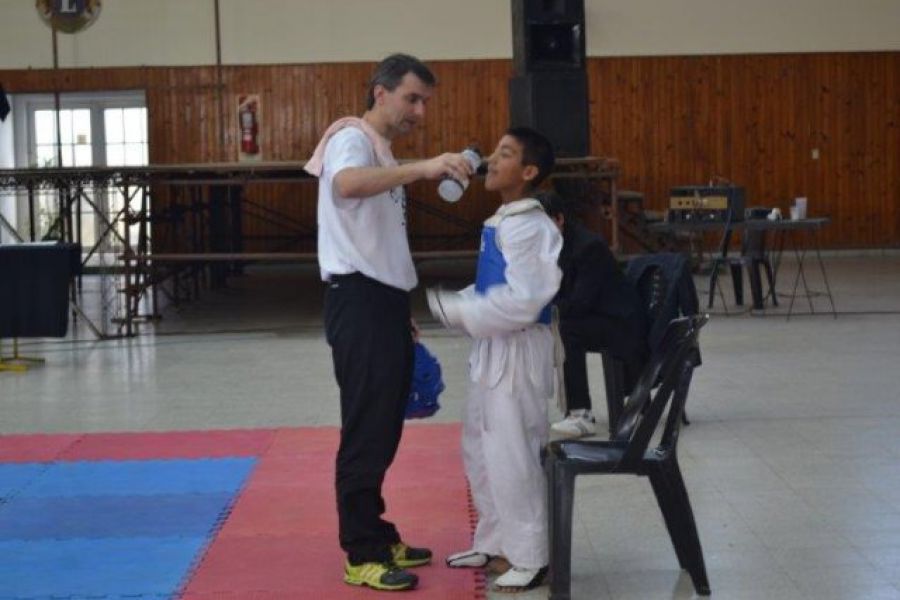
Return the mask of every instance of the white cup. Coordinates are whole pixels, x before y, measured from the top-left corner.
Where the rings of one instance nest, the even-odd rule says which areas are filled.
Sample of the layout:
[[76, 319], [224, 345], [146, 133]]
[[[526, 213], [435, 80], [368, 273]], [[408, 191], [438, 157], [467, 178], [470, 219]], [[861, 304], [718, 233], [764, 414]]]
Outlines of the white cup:
[[805, 219], [807, 215], [807, 197], [797, 197], [794, 204], [797, 208], [798, 214], [798, 219]]
[[794, 205], [790, 207], [790, 216], [791, 220], [798, 220], [801, 218], [800, 215], [800, 207]]

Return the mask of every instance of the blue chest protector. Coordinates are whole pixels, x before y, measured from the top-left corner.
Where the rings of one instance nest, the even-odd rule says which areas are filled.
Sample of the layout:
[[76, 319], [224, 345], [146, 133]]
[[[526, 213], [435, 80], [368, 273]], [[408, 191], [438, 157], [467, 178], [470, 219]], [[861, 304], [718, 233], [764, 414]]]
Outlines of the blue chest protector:
[[[483, 228], [476, 275], [475, 289], [478, 294], [484, 295], [490, 287], [506, 283], [505, 271], [507, 264], [496, 242], [496, 227], [487, 225]], [[551, 321], [551, 308], [548, 304], [541, 311], [536, 322], [549, 325]]]

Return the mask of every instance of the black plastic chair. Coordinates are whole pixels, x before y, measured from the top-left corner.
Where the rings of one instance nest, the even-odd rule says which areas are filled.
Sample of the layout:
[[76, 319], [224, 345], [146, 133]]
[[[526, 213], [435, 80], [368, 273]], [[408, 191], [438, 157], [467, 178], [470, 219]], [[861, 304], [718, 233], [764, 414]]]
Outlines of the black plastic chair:
[[[690, 266], [687, 257], [680, 254], [662, 253], [637, 257], [630, 262], [625, 275], [639, 294], [648, 325], [648, 346], [651, 352], [656, 350], [666, 326], [673, 317], [698, 314], [699, 302], [689, 270]], [[614, 434], [618, 420], [622, 412], [628, 392], [626, 381], [624, 362], [603, 351], [602, 356], [610, 436]], [[683, 423], [689, 424], [687, 417], [683, 414]]]
[[[750, 286], [753, 308], [757, 310], [763, 309], [765, 298], [770, 297], [774, 306], [778, 306], [777, 297], [775, 290], [775, 278], [773, 268], [767, 250], [766, 238], [768, 233], [762, 229], [746, 228], [742, 231], [741, 256], [730, 261], [736, 304], [740, 306], [743, 302], [743, 279], [742, 268], [747, 270]], [[764, 207], [756, 207], [747, 210], [746, 221], [759, 220], [765, 220], [771, 210]], [[768, 293], [764, 298], [763, 293], [760, 269], [765, 269], [768, 285]]]
[[[699, 331], [708, 319], [705, 315], [679, 318], [670, 323], [657, 350], [643, 371], [624, 409], [613, 438], [609, 441], [581, 440], [551, 442], [547, 448], [545, 461], [548, 483], [550, 526], [550, 600], [570, 600], [572, 522], [576, 476], [586, 474], [632, 474], [649, 478], [663, 516], [681, 568], [687, 570], [699, 595], [710, 595], [710, 590], [701, 545], [688, 495], [677, 460], [677, 443], [681, 420], [694, 368], [699, 364]], [[659, 445], [647, 449], [667, 410], [667, 414]]]

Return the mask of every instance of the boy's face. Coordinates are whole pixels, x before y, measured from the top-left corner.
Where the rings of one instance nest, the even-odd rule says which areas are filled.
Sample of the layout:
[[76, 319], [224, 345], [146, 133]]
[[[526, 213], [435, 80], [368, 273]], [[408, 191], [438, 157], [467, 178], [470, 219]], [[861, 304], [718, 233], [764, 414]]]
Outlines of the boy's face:
[[538, 170], [535, 165], [522, 165], [523, 151], [521, 143], [515, 138], [509, 135], [504, 135], [500, 140], [494, 152], [487, 160], [488, 167], [485, 182], [485, 188], [490, 191], [501, 192], [523, 192], [528, 186], [530, 181], [537, 176]]

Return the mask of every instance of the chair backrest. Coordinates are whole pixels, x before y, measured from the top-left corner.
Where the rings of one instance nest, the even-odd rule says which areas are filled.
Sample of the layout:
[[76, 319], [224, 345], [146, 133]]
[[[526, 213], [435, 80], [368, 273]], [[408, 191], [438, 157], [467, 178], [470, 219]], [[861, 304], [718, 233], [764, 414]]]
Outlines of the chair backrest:
[[[742, 233], [741, 244], [741, 253], [743, 257], [754, 258], [764, 258], [766, 250], [766, 231], [762, 229], [744, 229]], [[771, 210], [766, 207], [753, 207], [746, 210], [746, 220], [765, 220]]]
[[697, 314], [699, 310], [699, 302], [690, 271], [690, 266], [687, 256], [677, 253], [659, 253], [634, 257], [628, 264], [626, 271], [626, 277], [638, 291], [642, 299], [648, 326], [648, 345], [652, 353], [659, 345], [669, 322], [679, 316]]
[[705, 314], [672, 320], [666, 329], [662, 340], [642, 372], [637, 384], [628, 398], [617, 424], [613, 440], [627, 443], [627, 448], [619, 467], [622, 471], [632, 471], [639, 465], [667, 407], [668, 413], [664, 429], [656, 450], [662, 456], [674, 450], [677, 444], [678, 434], [693, 370], [699, 363], [699, 331], [709, 319]]

